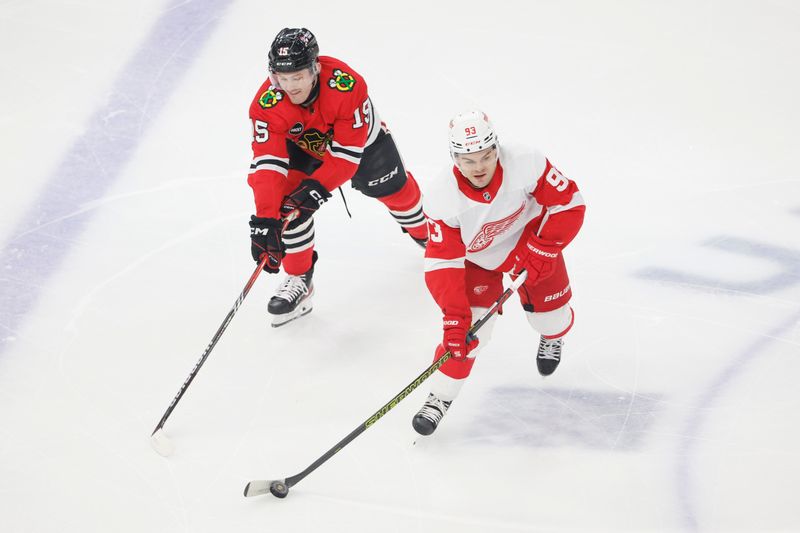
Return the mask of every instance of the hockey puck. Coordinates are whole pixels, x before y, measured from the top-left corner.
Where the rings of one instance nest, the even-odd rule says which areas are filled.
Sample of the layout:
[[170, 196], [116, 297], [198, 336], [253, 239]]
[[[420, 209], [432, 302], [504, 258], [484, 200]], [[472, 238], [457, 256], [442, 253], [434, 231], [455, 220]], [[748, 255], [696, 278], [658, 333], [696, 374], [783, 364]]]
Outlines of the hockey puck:
[[288, 494], [289, 489], [287, 485], [281, 481], [273, 481], [270, 485], [269, 489], [272, 494], [278, 498], [285, 498]]

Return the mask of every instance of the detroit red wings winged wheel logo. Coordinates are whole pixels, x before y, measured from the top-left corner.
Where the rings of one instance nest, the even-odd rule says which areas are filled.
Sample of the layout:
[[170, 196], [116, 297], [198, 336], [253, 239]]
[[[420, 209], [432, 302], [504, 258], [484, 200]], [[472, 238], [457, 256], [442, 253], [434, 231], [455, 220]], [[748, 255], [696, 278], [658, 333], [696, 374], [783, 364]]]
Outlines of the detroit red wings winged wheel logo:
[[484, 224], [480, 231], [466, 249], [471, 252], [478, 252], [488, 247], [493, 241], [495, 237], [507, 231], [522, 214], [526, 204], [523, 202], [519, 209], [510, 215], [500, 220]]

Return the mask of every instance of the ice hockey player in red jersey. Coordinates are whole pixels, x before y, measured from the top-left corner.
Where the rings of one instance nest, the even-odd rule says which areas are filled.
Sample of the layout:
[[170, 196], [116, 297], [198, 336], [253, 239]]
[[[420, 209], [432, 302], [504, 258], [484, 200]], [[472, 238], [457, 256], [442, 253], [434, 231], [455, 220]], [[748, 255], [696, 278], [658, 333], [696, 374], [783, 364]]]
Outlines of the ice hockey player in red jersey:
[[[391, 134], [379, 117], [370, 98], [366, 82], [354, 69], [338, 59], [320, 55], [316, 37], [306, 28], [285, 28], [278, 33], [269, 50], [269, 77], [260, 87], [250, 107], [253, 135], [253, 156], [248, 180], [255, 197], [255, 214], [251, 218], [251, 254], [258, 263], [265, 253], [269, 257], [263, 269], [276, 274], [282, 264], [287, 276], [267, 306], [273, 317], [272, 326], [278, 326], [311, 311], [312, 279], [317, 254], [314, 250], [314, 212], [331, 197], [332, 191], [349, 181], [358, 191], [383, 203], [405, 232], [424, 248], [428, 237], [419, 187], [411, 174], [406, 171]], [[283, 220], [292, 219], [283, 232]]]
[[476, 340], [466, 338], [473, 318], [482, 315], [503, 292], [503, 274], [527, 271], [527, 279], [517, 292], [528, 321], [540, 336], [536, 360], [539, 373], [544, 376], [552, 374], [560, 362], [564, 335], [571, 329], [574, 315], [569, 303], [571, 291], [562, 251], [577, 234], [583, 222], [585, 206], [577, 186], [536, 150], [500, 145], [492, 125], [483, 111], [471, 111], [454, 116], [450, 124], [450, 149], [454, 166], [446, 171], [426, 193], [425, 211], [429, 226], [429, 241], [425, 254], [425, 280], [430, 292], [443, 313], [443, 339], [435, 353], [435, 361], [448, 351], [453, 355], [431, 378], [431, 391], [424, 405], [413, 418], [413, 428], [422, 435], [432, 434], [470, 374], [477, 353], [489, 340], [496, 315], [479, 330]]

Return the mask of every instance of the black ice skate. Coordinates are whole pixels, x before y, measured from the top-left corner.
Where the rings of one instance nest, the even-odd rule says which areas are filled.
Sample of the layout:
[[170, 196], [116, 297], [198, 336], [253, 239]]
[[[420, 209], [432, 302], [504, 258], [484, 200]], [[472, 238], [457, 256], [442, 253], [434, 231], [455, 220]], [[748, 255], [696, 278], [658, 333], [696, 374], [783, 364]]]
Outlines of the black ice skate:
[[312, 311], [312, 305], [313, 283], [312, 279], [314, 267], [301, 276], [288, 275], [268, 304], [268, 312], [273, 315], [272, 327], [278, 327]]
[[428, 398], [423, 406], [413, 418], [412, 424], [416, 432], [424, 436], [431, 435], [435, 430], [450, 406], [452, 401], [443, 401], [430, 392]]
[[543, 376], [550, 376], [556, 369], [560, 362], [563, 340], [562, 338], [550, 339], [541, 336], [536, 360], [539, 373]]

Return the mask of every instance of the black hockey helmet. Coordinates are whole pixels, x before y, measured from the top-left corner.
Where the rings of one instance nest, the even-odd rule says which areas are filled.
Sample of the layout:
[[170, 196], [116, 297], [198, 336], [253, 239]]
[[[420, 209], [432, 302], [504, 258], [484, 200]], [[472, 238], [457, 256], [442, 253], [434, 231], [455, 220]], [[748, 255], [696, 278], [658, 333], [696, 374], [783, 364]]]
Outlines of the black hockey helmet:
[[312, 67], [318, 59], [319, 49], [315, 36], [307, 28], [284, 28], [277, 35], [270, 47], [269, 56], [269, 71], [274, 72], [293, 72]]

